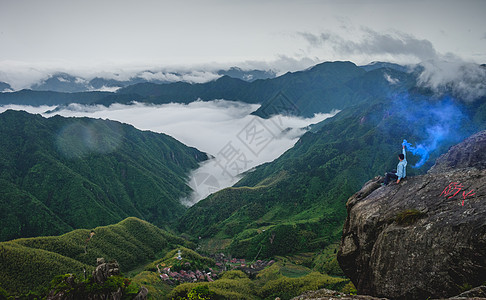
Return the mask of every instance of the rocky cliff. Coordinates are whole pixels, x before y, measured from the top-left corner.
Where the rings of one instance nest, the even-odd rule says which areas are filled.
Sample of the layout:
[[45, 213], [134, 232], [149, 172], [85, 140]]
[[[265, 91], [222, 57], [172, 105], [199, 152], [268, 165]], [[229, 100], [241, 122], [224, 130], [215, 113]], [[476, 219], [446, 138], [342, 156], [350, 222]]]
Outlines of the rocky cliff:
[[363, 188], [349, 199], [347, 203], [348, 216], [344, 226], [338, 260], [345, 274], [350, 277], [357, 288], [359, 294], [364, 294], [395, 299], [418, 299], [450, 297], [486, 282], [486, 130], [453, 147], [448, 152], [441, 156], [426, 175], [407, 178], [399, 184], [381, 185], [383, 177], [377, 177], [365, 184]]

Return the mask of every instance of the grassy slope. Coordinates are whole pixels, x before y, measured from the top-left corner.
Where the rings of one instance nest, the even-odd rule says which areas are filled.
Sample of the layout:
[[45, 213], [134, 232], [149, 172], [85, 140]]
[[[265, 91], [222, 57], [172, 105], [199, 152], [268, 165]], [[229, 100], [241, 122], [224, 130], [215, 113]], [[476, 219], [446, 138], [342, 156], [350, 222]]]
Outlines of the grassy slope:
[[182, 239], [168, 233], [147, 222], [132, 217], [124, 220], [118, 224], [94, 228], [95, 234], [87, 244], [87, 253], [85, 253], [86, 240], [91, 230], [86, 229], [78, 229], [60, 236], [55, 236], [31, 238], [24, 238], [0, 243], [0, 286], [11, 293], [24, 293], [40, 287], [45, 287], [54, 276], [66, 273], [74, 273], [83, 278], [83, 268], [90, 274], [96, 263], [96, 258], [103, 257], [108, 261], [113, 259], [118, 261], [123, 273], [165, 255], [178, 245], [190, 246]]
[[161, 226], [181, 215], [185, 209], [179, 202], [180, 197], [188, 194], [191, 190], [186, 184], [187, 173], [198, 166], [198, 162], [207, 158], [205, 154], [188, 147], [166, 135], [137, 130], [133, 127], [116, 122], [83, 118], [65, 118], [57, 116], [48, 119], [23, 112], [8, 111], [0, 115], [0, 180], [2, 187], [0, 194], [0, 203], [4, 209], [0, 213], [0, 240], [43, 235], [54, 235], [78, 228], [86, 228], [116, 223], [129, 216], [145, 219]]
[[167, 296], [168, 299], [181, 299], [199, 287], [207, 287], [214, 298], [231, 299], [274, 299], [278, 297], [282, 299], [290, 299], [301, 294], [306, 291], [326, 288], [340, 290], [349, 282], [349, 280], [311, 271], [310, 269], [289, 263], [279, 261], [260, 272], [254, 280], [250, 279], [244, 272], [236, 270], [225, 272], [221, 278], [213, 282], [191, 283], [182, 284], [174, 288]]
[[[179, 297], [186, 297], [191, 290], [207, 286], [214, 297], [245, 299], [273, 299], [278, 296], [285, 300], [300, 294], [304, 291], [322, 288], [330, 288], [340, 290], [350, 281], [343, 278], [316, 272], [303, 265], [302, 261], [307, 260], [311, 264], [312, 254], [296, 256], [276, 257], [276, 262], [270, 266], [249, 277], [248, 275], [239, 270], [225, 271], [220, 278], [213, 282], [207, 282], [187, 283], [175, 286], [170, 286], [159, 278], [156, 265], [162, 268], [172, 265], [171, 270], [176, 269], [178, 265], [183, 265], [190, 261], [192, 270], [198, 269], [202, 270], [209, 266], [214, 268], [214, 260], [203, 257], [192, 250], [181, 247], [167, 253], [165, 257], [149, 264], [131, 279], [135, 283], [149, 288], [149, 299], [171, 299]], [[178, 250], [182, 251], [182, 262], [175, 259]]]

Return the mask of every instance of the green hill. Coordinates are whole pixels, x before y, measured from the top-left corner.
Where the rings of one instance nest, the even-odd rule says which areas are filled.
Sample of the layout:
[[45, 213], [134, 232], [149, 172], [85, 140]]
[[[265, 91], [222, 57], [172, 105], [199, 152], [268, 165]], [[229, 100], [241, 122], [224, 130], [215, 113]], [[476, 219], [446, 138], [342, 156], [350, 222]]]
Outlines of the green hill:
[[190, 246], [182, 239], [168, 233], [147, 222], [132, 217], [124, 220], [118, 224], [93, 228], [94, 234], [87, 243], [91, 230], [85, 229], [78, 229], [60, 236], [55, 236], [31, 238], [24, 238], [0, 243], [0, 287], [12, 294], [26, 293], [30, 290], [46, 287], [53, 277], [61, 274], [72, 273], [83, 279], [83, 268], [87, 275], [91, 274], [96, 263], [96, 258], [103, 257], [107, 260], [118, 260], [122, 272], [125, 272], [151, 261], [164, 256], [171, 250], [180, 245]]
[[215, 240], [231, 240], [227, 250], [236, 256], [263, 257], [321, 249], [327, 244], [340, 239], [342, 226], [346, 216], [345, 201], [368, 180], [396, 168], [403, 138], [416, 143], [432, 138], [428, 135], [434, 130], [448, 130], [448, 134], [430, 154], [429, 162], [419, 169], [412, 168], [420, 158], [408, 153], [408, 176], [424, 173], [438, 155], [445, 152], [448, 147], [486, 126], [483, 119], [486, 99], [467, 104], [447, 98], [429, 100], [420, 94], [394, 95], [389, 98], [380, 98], [345, 109], [334, 117], [314, 126], [313, 130], [302, 136], [295, 146], [274, 161], [260, 166], [245, 176], [234, 186], [211, 195], [190, 208], [178, 223], [179, 230], [193, 235]]
[[0, 115], [0, 180], [2, 190], [0, 194], [0, 240], [43, 235], [56, 235], [78, 228], [87, 228], [116, 223], [127, 217], [132, 216], [147, 220], [161, 226], [173, 221], [186, 210], [178, 199], [190, 193], [190, 189], [186, 184], [186, 177], [189, 171], [197, 167], [200, 161], [207, 159], [207, 155], [185, 145], [166, 135], [145, 131], [140, 131], [131, 126], [111, 121], [82, 118], [66, 118], [58, 116], [47, 119], [41, 116], [15, 111], [6, 111]]

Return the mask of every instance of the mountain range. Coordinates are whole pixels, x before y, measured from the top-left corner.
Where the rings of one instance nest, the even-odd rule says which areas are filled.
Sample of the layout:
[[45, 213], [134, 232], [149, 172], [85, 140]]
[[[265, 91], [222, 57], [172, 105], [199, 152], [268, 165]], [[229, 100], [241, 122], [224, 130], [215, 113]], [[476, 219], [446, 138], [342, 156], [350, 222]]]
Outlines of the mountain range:
[[[184, 210], [175, 202], [189, 190], [182, 184], [184, 172], [197, 166], [197, 162], [206, 159], [205, 155], [193, 149], [194, 160], [184, 159], [189, 165], [167, 165], [169, 155], [187, 155], [187, 149], [179, 151], [177, 146], [165, 146], [163, 167], [149, 174], [163, 177], [161, 189], [176, 207], [173, 211], [158, 207], [158, 213], [151, 212], [155, 196], [152, 188], [144, 190], [152, 197], [142, 200], [143, 211], [118, 207], [109, 209], [112, 218], [107, 218], [104, 223], [88, 222], [57, 220], [45, 234], [58, 233], [81, 226], [105, 225], [131, 215], [163, 225], [166, 220], [174, 220], [179, 216], [179, 229], [194, 236], [234, 238], [250, 243], [253, 250], [247, 250], [232, 239], [234, 248], [246, 255], [258, 252], [260, 246], [254, 247], [265, 236], [273, 234], [267, 229], [275, 225], [295, 226], [297, 232], [308, 231], [310, 238], [298, 241], [296, 247], [318, 247], [336, 240], [340, 233], [339, 227], [345, 216], [343, 202], [367, 180], [393, 164], [394, 147], [404, 138], [419, 142], [430, 139], [428, 125], [441, 126], [447, 123], [455, 124], [453, 138], [441, 142], [441, 147], [430, 152], [432, 158], [444, 151], [447, 147], [478, 130], [484, 124], [486, 112], [483, 98], [473, 102], [463, 102], [459, 99], [430, 97], [431, 91], [417, 87], [417, 72], [404, 72], [406, 68], [395, 64], [377, 62], [361, 68], [351, 62], [331, 62], [320, 64], [300, 72], [288, 73], [276, 78], [248, 82], [226, 76], [205, 84], [175, 83], [165, 84], [141, 83], [122, 88], [117, 93], [99, 92], [65, 93], [26, 90], [0, 94], [1, 103], [35, 104], [90, 103], [127, 103], [135, 99], [152, 103], [165, 103], [174, 99], [186, 103], [200, 99], [208, 100], [220, 98], [263, 104], [254, 114], [267, 117], [275, 113], [287, 113], [305, 116], [338, 108], [343, 110], [334, 117], [312, 127], [295, 146], [275, 161], [258, 167], [243, 178], [236, 186], [217, 193], [193, 207], [182, 217]], [[3, 114], [5, 143], [20, 130], [25, 136], [18, 136], [19, 143], [4, 152], [35, 156], [14, 160], [4, 157], [5, 165], [15, 167], [7, 182], [12, 189], [33, 189], [32, 169], [46, 170], [45, 166], [35, 166], [35, 160], [43, 161], [36, 151], [23, 151], [24, 144], [43, 149], [45, 156], [67, 167], [91, 182], [106, 182], [106, 178], [95, 181], [90, 177], [102, 175], [87, 174], [77, 161], [60, 156], [59, 146], [38, 143], [44, 140], [55, 140], [64, 127], [85, 130], [90, 127], [111, 128], [106, 132], [113, 140], [113, 125], [106, 125], [100, 120], [52, 118], [31, 117], [24, 113], [8, 112]], [[122, 149], [117, 148], [111, 153], [97, 157], [98, 161], [87, 156], [82, 163], [110, 164], [105, 174], [119, 179], [99, 187], [98, 198], [116, 200], [109, 190], [121, 193], [124, 205], [140, 196], [141, 192], [134, 192], [135, 187], [128, 187], [118, 161], [110, 157]], [[122, 151], [143, 174], [151, 161], [159, 161], [150, 143], [144, 143], [145, 148], [130, 146]], [[50, 215], [51, 195], [45, 191], [47, 182], [41, 183], [36, 193], [43, 193], [41, 202], [48, 205], [45, 215]], [[24, 228], [2, 236], [3, 239], [40, 234], [43, 230], [32, 231]], [[452, 122], [444, 121], [444, 116], [436, 113], [452, 107], [455, 115]], [[176, 172], [179, 177], [173, 182], [160, 172]], [[32, 130], [12, 126], [14, 122], [28, 126], [32, 121]], [[85, 155], [82, 147], [63, 151]], [[253, 236], [254, 230], [267, 232], [261, 236]], [[411, 172], [422, 173], [430, 164]], [[51, 127], [48, 131], [33, 134], [38, 129]], [[139, 139], [132, 141], [124, 138], [123, 142], [139, 144]], [[134, 157], [144, 157], [141, 167]], [[399, 118], [405, 119], [407, 125], [399, 126]], [[130, 128], [125, 125], [110, 122], [121, 128]], [[275, 250], [262, 251], [270, 256]], [[91, 190], [88, 199], [96, 199]], [[282, 252], [288, 251], [283, 248], [273, 247]], [[141, 153], [135, 153], [130, 149], [138, 149]], [[45, 139], [36, 139], [45, 134]], [[140, 133], [145, 136], [153, 133]], [[18, 163], [26, 165], [19, 168]]]
[[[277, 77], [277, 73], [272, 70], [250, 70], [237, 67], [232, 67], [228, 69], [221, 69], [213, 72], [207, 71], [197, 71], [193, 72], [181, 71], [164, 71], [148, 70], [140, 71], [130, 76], [116, 73], [112, 74], [101, 74], [94, 77], [90, 77], [74, 75], [64, 72], [54, 72], [38, 82], [32, 84], [27, 88], [38, 91], [50, 91], [71, 93], [76, 92], [99, 91], [113, 91], [120, 88], [135, 84], [149, 82], [159, 84], [165, 84], [178, 81], [191, 82], [202, 82], [211, 80], [221, 76], [226, 76], [250, 82], [261, 79], [269, 79]], [[382, 67], [392, 68], [403, 72], [407, 72], [407, 67], [396, 64], [384, 62], [373, 62], [369, 64], [361, 66], [365, 71], [370, 71]], [[8, 82], [0, 82], [0, 92], [7, 91], [15, 91]]]
[[[91, 92], [65, 93], [50, 91], [40, 91], [24, 90], [16, 92], [0, 94], [0, 104], [45, 105], [59, 105], [72, 103], [109, 105], [113, 103], [121, 103], [128, 104], [135, 101], [156, 104], [161, 104], [173, 102], [187, 103], [199, 100], [207, 101], [217, 99], [221, 99], [262, 104], [254, 114], [265, 118], [277, 114], [287, 114], [306, 117], [312, 117], [315, 113], [329, 112], [336, 109], [342, 109], [350, 105], [394, 92], [398, 89], [407, 90], [416, 84], [416, 74], [407, 72], [397, 65], [385, 63], [376, 63], [367, 67], [359, 67], [350, 62], [326, 62], [303, 71], [290, 72], [275, 78], [261, 79], [250, 82], [225, 75], [213, 81], [202, 83], [177, 82], [164, 84], [149, 82], [138, 83], [121, 88], [116, 92]], [[64, 79], [71, 82], [75, 79], [69, 78]]]
[[[114, 91], [120, 88], [140, 83], [149, 82], [159, 84], [165, 84], [178, 81], [191, 82], [206, 82], [224, 75], [250, 82], [260, 79], [274, 78], [277, 74], [271, 70], [246, 70], [236, 67], [232, 67], [228, 69], [221, 69], [213, 72], [205, 71], [194, 71], [190, 72], [180, 71], [179, 72], [146, 70], [138, 72], [130, 76], [126, 75], [114, 74], [109, 75], [103, 74], [92, 78], [81, 76], [72, 75], [65, 72], [56, 72], [36, 83], [32, 84], [29, 88], [36, 91], [51, 91], [68, 93], [94, 91]], [[9, 84], [1, 82], [0, 85], [0, 92], [13, 90]]]
[[207, 159], [207, 155], [193, 148], [188, 147], [167, 135], [137, 130], [132, 126], [112, 121], [84, 118], [67, 118], [56, 116], [49, 119], [19, 111], [8, 110], [0, 115], [0, 180], [2, 188], [0, 202], [3, 208], [0, 213], [0, 240], [7, 240], [19, 237], [60, 234], [78, 228], [88, 228], [116, 223], [129, 216], [135, 216], [161, 226], [173, 221], [186, 210], [179, 200], [191, 192], [186, 183], [189, 171], [198, 167], [198, 163]]
[[[187, 147], [166, 135], [140, 131], [130, 126], [116, 122], [83, 118], [43, 117], [22, 112], [7, 111], [0, 116], [0, 180], [3, 190], [0, 194], [2, 231], [1, 240], [41, 235], [53, 235], [79, 228], [89, 228], [116, 223], [127, 217], [132, 216], [149, 221], [160, 227], [173, 230], [198, 244], [200, 251], [217, 252], [253, 260], [309, 252], [320, 253], [340, 240], [346, 215], [345, 201], [369, 179], [395, 168], [404, 138], [416, 147], [407, 151], [408, 177], [424, 174], [432, 165], [435, 159], [468, 136], [486, 128], [486, 96], [469, 102], [448, 93], [435, 95], [433, 90], [418, 85], [419, 71], [388, 63], [375, 63], [361, 68], [350, 62], [322, 63], [306, 70], [251, 82], [225, 76], [207, 83], [140, 83], [122, 88], [115, 92], [95, 92], [65, 93], [27, 90], [0, 94], [0, 104], [13, 103], [34, 105], [79, 103], [94, 104], [129, 103], [134, 100], [147, 103], [190, 102], [198, 100], [224, 99], [262, 104], [254, 114], [265, 118], [277, 113], [304, 116], [340, 109], [336, 115], [310, 127], [294, 146], [277, 159], [247, 172], [237, 184], [213, 194], [187, 209], [180, 204], [179, 199], [190, 192], [185, 182], [187, 173], [208, 157], [196, 149]], [[319, 253], [306, 264], [314, 268], [319, 262]], [[18, 246], [18, 239], [11, 244], [3, 244], [1, 250]]]

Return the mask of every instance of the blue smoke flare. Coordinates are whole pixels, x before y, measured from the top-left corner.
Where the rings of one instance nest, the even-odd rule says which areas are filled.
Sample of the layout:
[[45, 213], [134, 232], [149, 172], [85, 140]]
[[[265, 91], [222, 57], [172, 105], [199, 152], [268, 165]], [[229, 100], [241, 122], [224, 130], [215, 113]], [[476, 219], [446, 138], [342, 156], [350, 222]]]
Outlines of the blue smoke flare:
[[432, 155], [438, 149], [449, 146], [462, 140], [468, 133], [466, 124], [470, 123], [466, 115], [464, 114], [460, 103], [449, 97], [445, 97], [438, 99], [432, 99], [418, 97], [410, 98], [408, 94], [396, 95], [394, 99], [394, 111], [403, 122], [404, 126], [408, 127], [410, 132], [416, 140], [414, 145], [404, 140], [402, 144], [406, 147], [406, 150], [419, 158], [418, 162], [412, 167], [415, 168], [420, 168], [427, 162]]
[[424, 145], [420, 144], [415, 147], [410, 143], [409, 143], [404, 138], [402, 145], [406, 146], [406, 150], [410, 152], [414, 155], [420, 156], [420, 160], [413, 166], [411, 167], [415, 168], [419, 168], [423, 165], [425, 164], [429, 157], [430, 156], [429, 151]]

